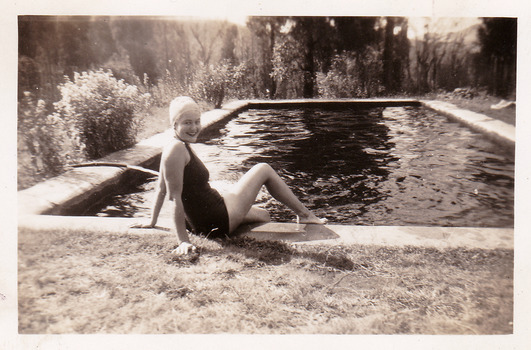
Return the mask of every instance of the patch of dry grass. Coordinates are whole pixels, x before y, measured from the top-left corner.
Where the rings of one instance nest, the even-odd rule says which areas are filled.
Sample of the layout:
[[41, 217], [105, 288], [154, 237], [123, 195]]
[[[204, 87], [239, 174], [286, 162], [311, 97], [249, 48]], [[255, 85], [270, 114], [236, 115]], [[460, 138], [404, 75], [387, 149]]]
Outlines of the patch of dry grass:
[[263, 242], [241, 238], [219, 243], [192, 237], [200, 249], [198, 254], [184, 259], [173, 258], [168, 252], [175, 246], [175, 238], [169, 235], [120, 235], [65, 231], [40, 231], [20, 230], [19, 235], [19, 333], [25, 333], [286, 333], [379, 334], [504, 334], [512, 333], [513, 279], [513, 252], [508, 250], [492, 250], [400, 248], [368, 246], [292, 246], [277, 242]]
[[516, 110], [515, 106], [508, 107], [501, 109], [493, 109], [489, 107], [498, 103], [501, 99], [490, 96], [482, 98], [474, 99], [453, 99], [449, 101], [459, 107], [465, 109], [479, 113], [484, 114], [490, 117], [504, 122], [512, 125], [516, 125]]
[[136, 138], [140, 141], [148, 138], [156, 134], [166, 131], [169, 127], [168, 107], [152, 107], [149, 112], [144, 115]]

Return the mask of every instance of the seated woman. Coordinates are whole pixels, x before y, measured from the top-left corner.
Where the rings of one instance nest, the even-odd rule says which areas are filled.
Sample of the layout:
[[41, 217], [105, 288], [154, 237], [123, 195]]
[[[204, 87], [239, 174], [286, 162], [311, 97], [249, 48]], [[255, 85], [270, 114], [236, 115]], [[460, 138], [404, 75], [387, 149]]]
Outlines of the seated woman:
[[189, 144], [195, 142], [201, 130], [201, 113], [198, 105], [189, 97], [182, 96], [171, 101], [169, 112], [171, 125], [175, 132], [175, 138], [164, 148], [161, 158], [159, 180], [157, 186], [156, 197], [152, 212], [151, 222], [147, 225], [134, 226], [146, 228], [155, 226], [167, 192], [174, 206], [173, 218], [180, 245], [174, 251], [177, 255], [186, 254], [195, 248], [190, 242], [186, 226], [186, 219], [195, 233], [211, 237], [223, 237], [233, 232], [240, 224], [255, 222], [268, 222], [271, 218], [266, 210], [253, 205], [262, 186], [265, 185], [271, 195], [295, 212], [302, 224], [323, 224], [324, 220], [319, 219], [301, 203], [275, 171], [267, 164], [257, 164], [252, 168], [226, 193], [221, 194], [209, 185], [209, 171], [192, 150]]

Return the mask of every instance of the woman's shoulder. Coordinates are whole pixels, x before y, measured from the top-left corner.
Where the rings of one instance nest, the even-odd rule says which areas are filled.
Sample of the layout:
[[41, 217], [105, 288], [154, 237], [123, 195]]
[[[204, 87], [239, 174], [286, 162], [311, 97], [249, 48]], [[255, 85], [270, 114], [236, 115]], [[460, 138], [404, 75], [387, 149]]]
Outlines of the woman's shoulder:
[[162, 154], [162, 158], [173, 157], [183, 157], [187, 160], [190, 158], [189, 153], [185, 144], [182, 140], [172, 139], [164, 148]]
[[184, 151], [186, 148], [186, 146], [184, 142], [178, 139], [172, 138], [170, 142], [164, 146], [164, 151]]

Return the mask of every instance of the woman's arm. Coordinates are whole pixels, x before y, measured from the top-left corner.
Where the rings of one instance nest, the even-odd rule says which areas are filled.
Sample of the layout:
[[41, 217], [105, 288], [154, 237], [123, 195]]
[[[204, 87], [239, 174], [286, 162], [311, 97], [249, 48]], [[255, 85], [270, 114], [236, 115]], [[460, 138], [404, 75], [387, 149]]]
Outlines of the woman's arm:
[[183, 143], [178, 142], [171, 146], [161, 159], [163, 180], [171, 201], [173, 202], [174, 208], [173, 219], [180, 245], [175, 251], [178, 254], [186, 254], [190, 250], [196, 249], [190, 242], [189, 236], [186, 227], [185, 214], [181, 196], [183, 187], [184, 169], [190, 157]]
[[148, 224], [142, 223], [136, 223], [129, 226], [132, 228], [152, 228], [156, 227], [156, 222], [157, 224], [159, 214], [164, 202], [167, 193], [166, 188], [166, 184], [164, 180], [163, 171], [163, 167], [161, 163], [159, 174], [159, 178], [158, 178], [156, 190], [151, 212], [151, 219]]
[[157, 188], [151, 214], [151, 221], [149, 226], [154, 228], [157, 222], [160, 211], [163, 205], [166, 194], [167, 193], [166, 188], [166, 184], [164, 178], [163, 173], [161, 173], [157, 184]]

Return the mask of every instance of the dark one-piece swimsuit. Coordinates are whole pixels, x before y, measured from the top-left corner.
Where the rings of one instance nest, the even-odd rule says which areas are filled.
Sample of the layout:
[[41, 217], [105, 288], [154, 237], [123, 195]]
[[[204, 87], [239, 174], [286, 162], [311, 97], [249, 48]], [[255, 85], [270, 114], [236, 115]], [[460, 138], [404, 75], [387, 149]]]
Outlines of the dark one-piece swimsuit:
[[191, 149], [188, 143], [184, 143], [190, 155], [190, 160], [184, 169], [182, 200], [187, 220], [194, 233], [206, 236], [212, 238], [224, 237], [229, 234], [229, 219], [227, 209], [223, 199], [219, 192], [211, 187], [209, 183], [209, 172], [203, 163], [195, 154]]

